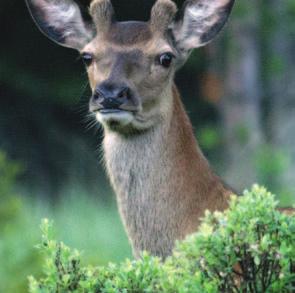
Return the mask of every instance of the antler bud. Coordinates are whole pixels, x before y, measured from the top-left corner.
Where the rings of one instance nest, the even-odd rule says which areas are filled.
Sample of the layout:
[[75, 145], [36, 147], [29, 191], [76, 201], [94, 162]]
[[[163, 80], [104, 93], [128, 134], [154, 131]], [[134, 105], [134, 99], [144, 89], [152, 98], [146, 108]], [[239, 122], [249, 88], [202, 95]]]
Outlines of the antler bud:
[[166, 32], [169, 26], [173, 20], [177, 11], [177, 8], [175, 3], [170, 0], [158, 0], [155, 4], [152, 9], [150, 22], [150, 26], [153, 33], [158, 33], [162, 34]]
[[96, 26], [97, 32], [98, 33], [106, 33], [109, 29], [111, 25], [111, 24], [114, 20], [114, 12], [112, 4], [110, 0], [93, 0], [90, 6], [90, 13]]

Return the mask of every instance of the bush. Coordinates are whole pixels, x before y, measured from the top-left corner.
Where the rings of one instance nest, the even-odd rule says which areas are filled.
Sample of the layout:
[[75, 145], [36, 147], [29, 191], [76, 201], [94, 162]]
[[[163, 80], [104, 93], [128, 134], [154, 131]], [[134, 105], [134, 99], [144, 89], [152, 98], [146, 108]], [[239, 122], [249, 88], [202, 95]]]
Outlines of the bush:
[[[23, 167], [17, 162], [11, 161], [5, 153], [0, 150], [0, 248], [0, 292], [11, 293], [23, 293], [28, 292], [28, 285], [27, 276], [32, 273], [37, 277], [42, 276], [42, 254], [37, 254], [34, 246], [40, 238], [40, 232], [38, 226], [40, 219], [45, 217], [54, 219], [56, 235], [65, 240], [73, 246], [87, 250], [83, 256], [83, 263], [89, 263], [103, 265], [111, 260], [117, 262], [122, 261], [125, 257], [130, 256], [130, 248], [118, 215], [116, 206], [111, 202], [103, 202], [97, 197], [93, 197], [84, 190], [80, 189], [76, 186], [70, 186], [64, 191], [65, 195], [52, 206], [46, 198], [35, 197], [33, 194], [25, 197], [24, 192], [17, 178], [22, 174]], [[91, 229], [88, 227], [91, 222]]]
[[274, 196], [261, 187], [254, 186], [251, 191], [245, 191], [244, 196], [240, 197], [233, 196], [228, 210], [223, 213], [218, 212], [212, 213], [207, 211], [198, 233], [190, 236], [184, 241], [177, 244], [172, 256], [164, 262], [143, 252], [141, 259], [132, 261], [128, 260], [118, 265], [112, 264], [105, 267], [81, 267], [80, 262], [80, 255], [78, 251], [72, 250], [63, 244], [52, 239], [52, 223], [45, 219], [41, 225], [43, 236], [39, 248], [45, 256], [44, 277], [39, 280], [29, 277], [31, 293], [58, 292], [173, 292], [294, 292], [295, 288], [295, 218], [282, 214], [276, 210], [277, 205]]

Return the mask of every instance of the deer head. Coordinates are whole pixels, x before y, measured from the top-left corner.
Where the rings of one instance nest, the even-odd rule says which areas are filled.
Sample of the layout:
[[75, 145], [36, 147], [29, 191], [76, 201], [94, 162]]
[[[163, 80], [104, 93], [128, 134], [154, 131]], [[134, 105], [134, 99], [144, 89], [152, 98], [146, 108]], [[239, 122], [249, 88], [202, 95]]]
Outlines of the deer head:
[[150, 22], [117, 22], [114, 15], [114, 11], [110, 0], [95, 0], [91, 3], [90, 10], [92, 22], [85, 21], [77, 4], [72, 0], [26, 0], [27, 4], [36, 23], [42, 32], [58, 44], [78, 50], [85, 62], [93, 95], [90, 100], [90, 110], [107, 130], [112, 130], [124, 133], [131, 133], [140, 132], [152, 127], [171, 113], [172, 98], [172, 84], [175, 71], [186, 61], [192, 49], [200, 47], [210, 42], [224, 26], [230, 13], [234, 0], [187, 0], [178, 14], [176, 6], [171, 0], [158, 0], [152, 9]]

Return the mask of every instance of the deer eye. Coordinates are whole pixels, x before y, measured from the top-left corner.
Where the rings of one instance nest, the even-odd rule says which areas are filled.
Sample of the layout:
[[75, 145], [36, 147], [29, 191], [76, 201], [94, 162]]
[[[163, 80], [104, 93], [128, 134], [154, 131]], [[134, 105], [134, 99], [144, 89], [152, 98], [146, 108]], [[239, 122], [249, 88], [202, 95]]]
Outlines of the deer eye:
[[81, 56], [83, 61], [86, 66], [90, 66], [93, 60], [93, 55], [89, 53], [82, 53], [82, 54]]
[[169, 68], [171, 64], [174, 57], [175, 56], [171, 53], [163, 53], [165, 54], [161, 54], [158, 58], [159, 64], [166, 68]]

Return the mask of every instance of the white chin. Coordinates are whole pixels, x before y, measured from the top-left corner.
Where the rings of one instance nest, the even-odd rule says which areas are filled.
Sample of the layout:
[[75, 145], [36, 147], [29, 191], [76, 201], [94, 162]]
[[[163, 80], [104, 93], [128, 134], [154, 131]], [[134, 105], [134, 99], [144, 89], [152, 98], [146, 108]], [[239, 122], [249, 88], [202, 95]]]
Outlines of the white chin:
[[107, 113], [103, 113], [97, 112], [96, 117], [97, 121], [104, 125], [108, 125], [115, 122], [116, 123], [117, 123], [121, 126], [126, 126], [132, 122], [133, 118], [134, 118], [132, 113], [131, 112], [123, 111], [119, 111], [121, 112]]

